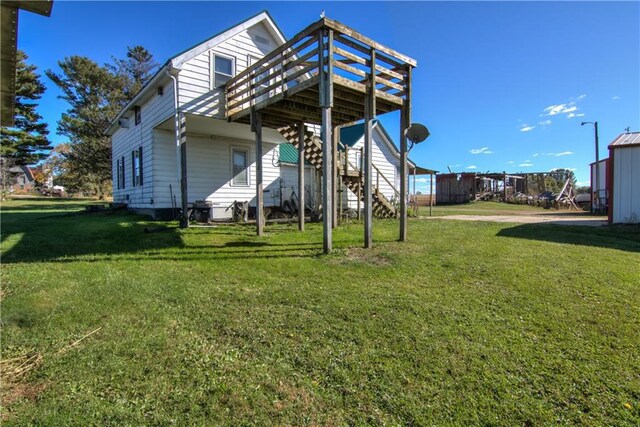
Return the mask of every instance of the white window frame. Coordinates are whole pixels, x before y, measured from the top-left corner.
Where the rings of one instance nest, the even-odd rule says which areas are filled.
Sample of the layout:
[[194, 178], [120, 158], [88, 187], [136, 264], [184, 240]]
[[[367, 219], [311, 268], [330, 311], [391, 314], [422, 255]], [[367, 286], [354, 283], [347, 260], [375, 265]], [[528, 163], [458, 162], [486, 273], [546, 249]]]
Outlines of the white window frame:
[[236, 59], [234, 56], [230, 56], [218, 54], [212, 51], [210, 53], [210, 90], [219, 89], [217, 90], [222, 90], [223, 86], [217, 87], [215, 84], [215, 74], [216, 76], [215, 65], [216, 57], [221, 57], [219, 58], [227, 59], [231, 61], [232, 68], [232, 72], [230, 78], [235, 77], [236, 73]]
[[[245, 147], [235, 146], [230, 146], [230, 159], [229, 163], [230, 171], [230, 178], [229, 183], [231, 187], [235, 187], [246, 188], [251, 186], [251, 174], [250, 167], [251, 163], [250, 156], [250, 152], [249, 148]], [[235, 178], [234, 169], [234, 152], [244, 152], [246, 156], [246, 169], [245, 167], [247, 177], [246, 184], [240, 184], [234, 182]]]

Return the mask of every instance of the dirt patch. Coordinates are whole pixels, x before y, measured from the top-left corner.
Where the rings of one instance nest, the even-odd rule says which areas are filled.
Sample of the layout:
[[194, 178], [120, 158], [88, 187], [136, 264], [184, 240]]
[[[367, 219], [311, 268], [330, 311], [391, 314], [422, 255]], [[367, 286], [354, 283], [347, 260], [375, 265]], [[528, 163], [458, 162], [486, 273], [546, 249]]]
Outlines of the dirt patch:
[[539, 214], [519, 215], [521, 214], [509, 215], [454, 215], [439, 217], [426, 217], [424, 219], [433, 220], [439, 219], [444, 220], [484, 221], [505, 223], [546, 224], [580, 226], [587, 226], [596, 227], [606, 225], [607, 221], [600, 217], [589, 216], [584, 214], [568, 213], [549, 214], [548, 212]]
[[1, 419], [6, 420], [10, 414], [6, 410], [16, 401], [23, 399], [35, 400], [37, 397], [46, 387], [44, 383], [36, 384], [26, 382], [26, 378], [29, 373], [37, 368], [42, 362], [42, 357], [40, 353], [35, 353], [31, 352], [20, 356], [0, 361], [0, 381], [2, 385], [0, 396], [2, 403], [2, 410]]
[[361, 248], [350, 248], [342, 251], [334, 258], [330, 262], [337, 264], [354, 264], [352, 263], [375, 265], [384, 267], [393, 265], [393, 259], [386, 254], [378, 252], [374, 250]]

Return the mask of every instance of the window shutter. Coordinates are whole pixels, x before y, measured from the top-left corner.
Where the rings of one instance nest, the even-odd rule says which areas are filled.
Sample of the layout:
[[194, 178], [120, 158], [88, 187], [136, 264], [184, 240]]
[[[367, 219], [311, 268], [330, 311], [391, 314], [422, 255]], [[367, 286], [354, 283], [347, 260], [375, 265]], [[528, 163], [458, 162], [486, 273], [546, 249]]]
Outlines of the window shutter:
[[136, 186], [135, 167], [135, 150], [131, 152], [132, 160], [132, 186], [134, 187]]
[[139, 148], [139, 157], [138, 155], [139, 161], [139, 185], [142, 186], [143, 184], [143, 150], [141, 145]]
[[121, 187], [121, 183], [120, 179], [121, 175], [120, 167], [121, 167], [120, 163], [120, 159], [116, 159], [117, 166], [116, 170], [117, 174], [116, 181], [117, 179], [117, 189], [120, 189]]
[[122, 167], [121, 171], [122, 175], [122, 189], [126, 188], [125, 187], [125, 166], [125, 157], [123, 156], [121, 157]]

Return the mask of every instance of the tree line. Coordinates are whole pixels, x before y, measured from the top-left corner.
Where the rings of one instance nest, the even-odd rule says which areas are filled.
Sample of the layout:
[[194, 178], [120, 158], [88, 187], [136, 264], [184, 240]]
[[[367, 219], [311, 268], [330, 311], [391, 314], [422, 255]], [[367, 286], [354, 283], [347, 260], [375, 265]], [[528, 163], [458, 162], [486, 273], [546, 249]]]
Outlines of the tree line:
[[151, 78], [158, 69], [158, 65], [149, 51], [141, 46], [128, 47], [125, 58], [112, 58], [111, 62], [101, 65], [86, 56], [69, 56], [58, 62], [59, 72], [48, 69], [44, 73], [62, 92], [58, 97], [66, 101], [69, 107], [57, 122], [57, 134], [65, 136], [67, 141], [52, 147], [49, 137], [49, 130], [41, 115], [37, 113], [38, 102], [46, 90], [36, 66], [29, 64], [27, 54], [18, 50], [16, 69], [15, 123], [13, 127], [0, 129], [0, 159], [2, 163], [2, 187], [4, 192], [15, 177], [9, 172], [16, 167], [32, 165], [44, 160], [44, 167], [54, 175], [54, 184], [64, 186], [68, 192], [103, 197], [111, 194], [111, 147], [109, 138], [103, 133], [115, 117]]

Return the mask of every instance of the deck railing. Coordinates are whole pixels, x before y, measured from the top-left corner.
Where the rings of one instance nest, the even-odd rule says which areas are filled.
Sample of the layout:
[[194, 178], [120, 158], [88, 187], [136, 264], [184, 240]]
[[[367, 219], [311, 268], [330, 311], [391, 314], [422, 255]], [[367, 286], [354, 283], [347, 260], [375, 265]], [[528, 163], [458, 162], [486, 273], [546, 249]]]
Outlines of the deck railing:
[[[337, 22], [326, 18], [322, 18], [296, 35], [283, 45], [268, 54], [230, 80], [226, 86], [226, 103], [227, 117], [232, 118], [253, 108], [259, 109], [299, 92], [320, 82], [320, 77], [325, 78], [330, 75], [331, 79], [324, 82], [334, 82], [363, 93], [368, 91], [371, 72], [375, 73], [376, 96], [393, 103], [401, 105], [406, 92], [408, 67], [415, 66], [416, 62], [412, 59], [380, 44]], [[309, 100], [316, 107], [318, 101]], [[374, 71], [370, 68], [374, 63]]]

